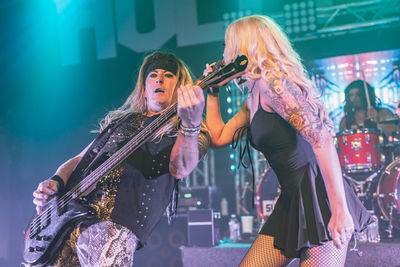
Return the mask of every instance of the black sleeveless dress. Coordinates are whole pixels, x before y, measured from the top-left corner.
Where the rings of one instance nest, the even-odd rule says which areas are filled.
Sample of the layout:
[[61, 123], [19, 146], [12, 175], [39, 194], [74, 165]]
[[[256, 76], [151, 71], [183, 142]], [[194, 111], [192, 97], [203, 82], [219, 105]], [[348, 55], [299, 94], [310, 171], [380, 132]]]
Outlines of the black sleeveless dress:
[[[327, 228], [331, 215], [329, 202], [323, 179], [311, 145], [285, 120], [275, 113], [268, 112], [259, 107], [253, 117], [250, 127], [250, 142], [253, 147], [264, 154], [276, 174], [281, 186], [281, 195], [276, 203], [274, 211], [261, 229], [260, 234], [274, 236], [274, 246], [282, 251], [284, 255], [290, 258], [299, 257], [301, 249], [321, 245], [331, 240]], [[344, 186], [348, 207], [354, 223], [355, 231], [362, 231], [372, 221], [368, 212], [363, 206], [348, 184], [344, 181]]]

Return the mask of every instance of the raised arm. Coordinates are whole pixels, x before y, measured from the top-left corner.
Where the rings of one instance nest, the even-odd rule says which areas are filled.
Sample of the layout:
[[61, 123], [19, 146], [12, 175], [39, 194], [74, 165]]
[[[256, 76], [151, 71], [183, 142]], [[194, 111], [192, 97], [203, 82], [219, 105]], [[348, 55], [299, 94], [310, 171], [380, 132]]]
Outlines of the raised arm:
[[249, 112], [245, 101], [238, 112], [226, 125], [221, 118], [219, 103], [219, 97], [214, 95], [208, 94], [207, 100], [206, 121], [207, 126], [210, 131], [211, 137], [211, 145], [214, 147], [222, 147], [227, 145], [231, 143], [234, 134], [236, 130], [241, 127], [249, 124]]
[[[209, 139], [207, 135], [199, 132], [201, 123], [201, 119], [204, 107], [204, 97], [201, 87], [188, 85], [186, 86], [181, 86], [178, 90], [178, 115], [180, 118], [183, 129], [178, 131], [178, 136], [171, 152], [170, 163], [169, 167], [171, 175], [176, 178], [179, 179], [183, 178], [190, 174], [197, 165], [201, 156], [206, 153], [209, 143]], [[184, 131], [185, 128], [191, 131]]]
[[304, 96], [300, 88], [294, 83], [288, 79], [282, 81], [275, 78], [272, 78], [267, 81], [263, 79], [259, 79], [259, 85], [262, 93], [267, 101], [269, 106], [297, 130], [311, 145], [313, 149], [321, 171], [325, 184], [330, 204], [332, 215], [328, 228], [336, 246], [341, 247], [344, 243], [348, 241], [349, 235], [354, 231], [354, 225], [350, 214], [348, 208], [345, 196], [342, 174], [336, 150], [334, 145], [333, 138], [324, 125], [318, 115], [317, 111], [314, 110]]

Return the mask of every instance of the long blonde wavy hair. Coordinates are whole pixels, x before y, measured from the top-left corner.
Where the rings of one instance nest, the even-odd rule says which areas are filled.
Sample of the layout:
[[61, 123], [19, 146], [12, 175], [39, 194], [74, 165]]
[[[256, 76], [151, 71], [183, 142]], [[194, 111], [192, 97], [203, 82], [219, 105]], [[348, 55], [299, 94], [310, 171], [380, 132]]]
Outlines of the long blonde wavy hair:
[[300, 56], [293, 49], [286, 35], [276, 23], [271, 18], [261, 15], [253, 15], [238, 19], [229, 25], [225, 34], [225, 45], [224, 58], [225, 62], [231, 62], [238, 56], [242, 54], [246, 55], [249, 61], [248, 72], [245, 76], [250, 79], [255, 80], [262, 78], [266, 79], [268, 74], [282, 79], [289, 77], [300, 89], [313, 110], [318, 114], [321, 120], [330, 132], [333, 133], [334, 126], [325, 108], [317, 97], [317, 90], [312, 81], [308, 78], [308, 74], [301, 62]]
[[[144, 77], [147, 67], [158, 58], [166, 56], [176, 62], [178, 69], [176, 74], [177, 78], [177, 82], [173, 91], [173, 95], [172, 100], [168, 107], [172, 106], [173, 104], [177, 102], [177, 89], [182, 85], [189, 84], [193, 84], [190, 71], [184, 62], [172, 54], [157, 51], [150, 54], [145, 57], [139, 71], [138, 78], [134, 89], [122, 106], [115, 110], [108, 112], [104, 119], [100, 121], [100, 132], [113, 121], [120, 119], [131, 113], [147, 114], [149, 111], [145, 94], [145, 85], [146, 77]], [[160, 140], [164, 134], [168, 134], [176, 130], [180, 121], [179, 117], [176, 114], [172, 119], [153, 136], [153, 140], [158, 139]], [[203, 121], [202, 123], [202, 130], [208, 132]]]

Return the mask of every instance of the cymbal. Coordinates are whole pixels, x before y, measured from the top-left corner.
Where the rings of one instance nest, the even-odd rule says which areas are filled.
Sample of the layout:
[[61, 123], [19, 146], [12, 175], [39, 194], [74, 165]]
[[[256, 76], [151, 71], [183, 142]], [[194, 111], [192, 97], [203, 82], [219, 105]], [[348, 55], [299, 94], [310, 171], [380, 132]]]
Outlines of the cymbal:
[[379, 122], [379, 124], [396, 124], [400, 123], [400, 118], [392, 118]]

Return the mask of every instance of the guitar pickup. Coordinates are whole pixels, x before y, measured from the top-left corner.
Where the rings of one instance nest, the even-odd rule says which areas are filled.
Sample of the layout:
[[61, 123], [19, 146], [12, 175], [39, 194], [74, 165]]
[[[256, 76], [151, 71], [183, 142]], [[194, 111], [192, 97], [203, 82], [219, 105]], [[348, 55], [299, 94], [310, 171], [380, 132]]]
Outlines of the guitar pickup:
[[41, 252], [45, 250], [45, 249], [46, 248], [37, 246], [33, 249], [35, 249], [35, 251]]
[[60, 216], [64, 213], [66, 212], [67, 208], [66, 202], [67, 201], [63, 200], [57, 198], [55, 202], [57, 213], [58, 216]]

